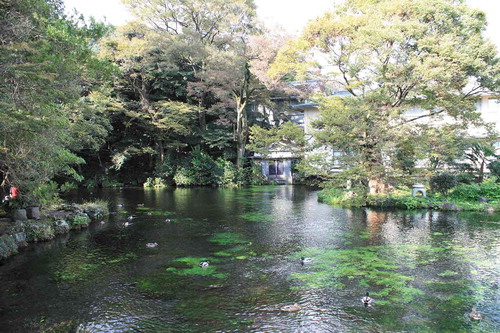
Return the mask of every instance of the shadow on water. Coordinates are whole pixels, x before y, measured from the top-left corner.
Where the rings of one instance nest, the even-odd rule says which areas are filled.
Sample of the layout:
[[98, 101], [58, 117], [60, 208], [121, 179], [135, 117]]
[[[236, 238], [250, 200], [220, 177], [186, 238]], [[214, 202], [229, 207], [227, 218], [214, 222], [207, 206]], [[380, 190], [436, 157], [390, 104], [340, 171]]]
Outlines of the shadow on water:
[[[112, 213], [104, 224], [95, 224], [87, 231], [33, 246], [0, 266], [0, 327], [7, 332], [69, 331], [90, 332], [441, 332], [494, 332], [500, 330], [499, 274], [500, 216], [477, 213], [449, 213], [426, 211], [383, 211], [337, 208], [318, 203], [315, 192], [299, 186], [267, 186], [238, 189], [199, 188], [158, 190], [130, 189], [108, 189], [90, 193], [72, 193], [71, 201], [80, 201], [92, 198], [102, 198], [110, 201]], [[282, 312], [281, 307], [296, 303], [301, 307], [297, 312]], [[361, 300], [368, 290], [374, 302], [365, 308]], [[474, 308], [483, 316], [479, 322], [468, 317]], [[201, 261], [209, 261], [208, 267], [199, 267]], [[301, 265], [301, 257], [311, 258]]]

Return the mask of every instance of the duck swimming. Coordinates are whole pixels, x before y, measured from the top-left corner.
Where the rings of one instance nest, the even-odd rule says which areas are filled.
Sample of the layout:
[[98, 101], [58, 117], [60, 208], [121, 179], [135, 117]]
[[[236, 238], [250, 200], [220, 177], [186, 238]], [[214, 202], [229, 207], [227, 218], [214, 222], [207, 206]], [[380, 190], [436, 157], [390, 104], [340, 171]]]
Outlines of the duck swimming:
[[373, 299], [370, 297], [368, 292], [367, 291], [366, 296], [364, 296], [361, 300], [365, 307], [370, 307], [373, 302]]
[[202, 267], [208, 267], [210, 263], [210, 261], [206, 260], [204, 260], [200, 262], [199, 266]]
[[311, 258], [301, 257], [300, 261], [301, 265], [304, 265], [305, 263], [309, 263], [313, 261], [313, 259]]
[[287, 305], [280, 308], [281, 311], [284, 312], [295, 312], [300, 310], [301, 308], [299, 304], [297, 303], [296, 303], [292, 305]]
[[474, 307], [469, 315], [470, 318], [474, 320], [477, 320], [478, 321], [482, 319], [482, 316]]
[[150, 248], [154, 248], [158, 246], [158, 243], [154, 242], [155, 243], [148, 243], [147, 242], [146, 247]]

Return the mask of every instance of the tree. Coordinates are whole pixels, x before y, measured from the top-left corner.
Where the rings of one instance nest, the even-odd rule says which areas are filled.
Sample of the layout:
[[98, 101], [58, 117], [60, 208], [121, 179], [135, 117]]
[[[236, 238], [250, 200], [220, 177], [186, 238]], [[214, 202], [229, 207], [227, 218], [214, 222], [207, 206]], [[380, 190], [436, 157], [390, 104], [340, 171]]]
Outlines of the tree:
[[[319, 98], [320, 117], [315, 123], [315, 142], [350, 155], [360, 185], [364, 190], [373, 193], [386, 191], [398, 164], [392, 162], [398, 143], [413, 137], [422, 137], [438, 128], [440, 124], [448, 123], [448, 130], [460, 131], [472, 124], [481, 126], [480, 116], [475, 110], [475, 103], [482, 92], [494, 91], [498, 88], [500, 73], [499, 61], [494, 45], [482, 36], [486, 23], [485, 14], [469, 7], [462, 0], [376, 0], [348, 0], [334, 12], [330, 12], [310, 23], [299, 39], [281, 51], [272, 72], [276, 76], [292, 75], [306, 77], [319, 76], [329, 81], [336, 89], [349, 92], [351, 97]], [[352, 175], [352, 170], [346, 170], [344, 180]]]
[[114, 34], [101, 41], [101, 56], [111, 59], [117, 66], [120, 72], [115, 81], [112, 92], [107, 93], [111, 96], [110, 110], [113, 114], [116, 130], [116, 136], [110, 141], [113, 166], [117, 169], [121, 168], [126, 161], [132, 158], [147, 155], [151, 156], [149, 167], [161, 165], [165, 160], [165, 154], [169, 150], [187, 146], [183, 139], [190, 136], [193, 132], [193, 116], [196, 110], [187, 103], [187, 88], [188, 80], [193, 76], [188, 72], [182, 71], [177, 65], [175, 56], [171, 52], [175, 41], [137, 22], [133, 22], [118, 28]]
[[95, 120], [97, 110], [85, 99], [105, 75], [110, 73], [109, 67], [95, 57], [91, 46], [106, 31], [106, 27], [93, 21], [89, 23], [72, 19], [65, 16], [60, 1], [29, 0], [25, 1], [6, 0], [0, 2], [0, 24], [3, 28], [0, 33], [0, 171], [2, 175], [2, 185], [14, 185], [20, 187], [22, 200], [27, 201], [36, 201], [36, 189], [58, 175], [81, 179], [72, 167], [85, 161], [75, 154], [82, 149], [98, 143], [106, 134], [106, 123]]

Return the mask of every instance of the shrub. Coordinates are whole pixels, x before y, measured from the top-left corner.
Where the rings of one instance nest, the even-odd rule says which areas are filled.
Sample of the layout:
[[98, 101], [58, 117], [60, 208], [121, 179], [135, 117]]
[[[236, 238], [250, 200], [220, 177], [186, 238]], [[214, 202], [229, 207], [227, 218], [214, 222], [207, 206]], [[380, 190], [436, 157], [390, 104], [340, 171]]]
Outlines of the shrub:
[[143, 187], [147, 187], [160, 188], [167, 187], [168, 185], [165, 181], [165, 180], [159, 177], [148, 177], [143, 185]]
[[455, 175], [448, 173], [443, 173], [435, 175], [431, 178], [430, 183], [431, 189], [442, 194], [443, 195], [447, 195], [449, 191], [457, 185], [457, 180]]
[[480, 184], [480, 193], [481, 197], [485, 197], [491, 200], [499, 200], [500, 198], [500, 184], [496, 183], [496, 180], [492, 179], [488, 179], [486, 180]]
[[460, 184], [454, 188], [450, 195], [453, 198], [461, 200], [474, 200], [474, 201], [478, 200], [481, 196], [480, 192], [481, 192], [479, 184]]
[[235, 184], [237, 179], [238, 173], [237, 169], [235, 165], [229, 161], [225, 160], [220, 156], [216, 161], [217, 169], [218, 167], [217, 180], [217, 185], [222, 186], [230, 186]]
[[496, 160], [489, 163], [488, 168], [490, 169], [491, 175], [497, 177], [497, 180], [500, 179], [500, 160]]
[[461, 173], [456, 175], [457, 183], [460, 184], [471, 184], [475, 182], [475, 177], [473, 174], [469, 173]]

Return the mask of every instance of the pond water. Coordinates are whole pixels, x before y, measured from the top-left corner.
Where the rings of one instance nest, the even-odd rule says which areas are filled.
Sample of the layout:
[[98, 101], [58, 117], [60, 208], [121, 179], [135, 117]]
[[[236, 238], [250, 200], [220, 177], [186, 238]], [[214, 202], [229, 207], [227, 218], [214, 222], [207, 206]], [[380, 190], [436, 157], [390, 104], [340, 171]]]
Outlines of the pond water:
[[[500, 214], [390, 211], [338, 208], [318, 203], [316, 192], [300, 186], [272, 186], [239, 189], [220, 189], [204, 188], [163, 190], [117, 189], [91, 193], [75, 193], [73, 200], [100, 198], [110, 201], [113, 213], [101, 223], [94, 223], [88, 230], [30, 247], [0, 266], [0, 332], [36, 332], [46, 329], [53, 332], [77, 331], [82, 332], [500, 332]], [[368, 308], [360, 301], [368, 291], [374, 302]], [[300, 311], [284, 312], [280, 308], [297, 303]], [[473, 308], [483, 316], [479, 322], [469, 317]], [[208, 267], [198, 267], [202, 259], [211, 261]], [[302, 265], [301, 256], [313, 259]], [[158, 243], [156, 247], [148, 248], [146, 243]]]

